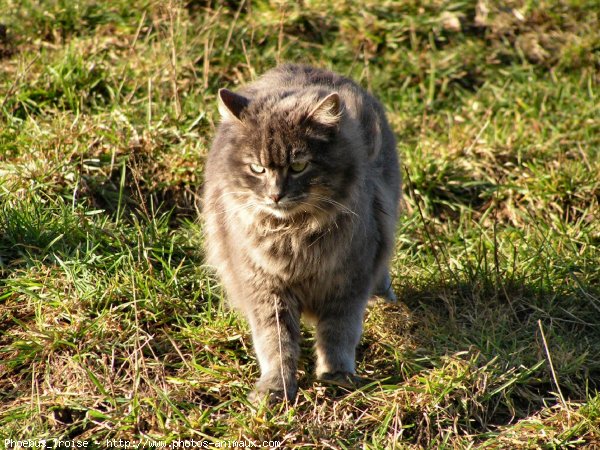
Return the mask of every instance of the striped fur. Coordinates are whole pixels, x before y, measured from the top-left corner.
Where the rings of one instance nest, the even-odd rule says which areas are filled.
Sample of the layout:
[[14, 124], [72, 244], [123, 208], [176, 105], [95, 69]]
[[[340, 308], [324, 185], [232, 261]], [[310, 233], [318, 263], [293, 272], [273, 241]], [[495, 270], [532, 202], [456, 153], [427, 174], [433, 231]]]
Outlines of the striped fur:
[[351, 80], [328, 71], [305, 66], [285, 65], [269, 71], [256, 81], [236, 93], [225, 90], [219, 92], [219, 108], [222, 118], [207, 160], [205, 173], [204, 214], [208, 263], [214, 266], [223, 282], [231, 304], [246, 316], [252, 329], [253, 342], [262, 372], [253, 397], [294, 398], [297, 390], [296, 367], [299, 353], [301, 315], [307, 316], [316, 326], [317, 376], [323, 378], [343, 378], [355, 372], [355, 349], [362, 332], [363, 315], [368, 298], [376, 291], [386, 291], [389, 286], [388, 262], [392, 252], [401, 181], [395, 141], [380, 103]]

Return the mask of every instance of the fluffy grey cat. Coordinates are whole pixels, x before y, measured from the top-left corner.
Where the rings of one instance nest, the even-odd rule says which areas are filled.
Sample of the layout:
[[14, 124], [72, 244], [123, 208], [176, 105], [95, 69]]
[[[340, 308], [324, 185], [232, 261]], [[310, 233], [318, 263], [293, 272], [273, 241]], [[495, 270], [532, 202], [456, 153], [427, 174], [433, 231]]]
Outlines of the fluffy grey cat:
[[271, 400], [294, 399], [297, 391], [297, 362], [300, 350], [300, 315], [316, 325], [316, 375], [321, 380], [342, 381], [353, 375], [355, 368], [355, 349], [361, 336], [364, 311], [369, 297], [375, 293], [393, 298], [387, 266], [393, 250], [401, 181], [395, 141], [380, 103], [350, 79], [322, 69], [296, 65], [284, 65], [271, 70], [237, 93], [224, 89], [219, 90], [218, 105], [222, 118], [206, 163], [205, 176], [204, 212], [208, 263], [216, 267], [231, 303], [246, 316], [250, 324], [261, 374], [251, 398], [255, 400], [268, 396]]

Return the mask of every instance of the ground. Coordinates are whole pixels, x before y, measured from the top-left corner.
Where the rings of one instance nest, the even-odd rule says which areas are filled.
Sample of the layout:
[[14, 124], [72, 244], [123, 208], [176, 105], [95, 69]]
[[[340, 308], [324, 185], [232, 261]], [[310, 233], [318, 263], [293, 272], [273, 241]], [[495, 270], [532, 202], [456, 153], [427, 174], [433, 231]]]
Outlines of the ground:
[[[600, 5], [597, 0], [427, 1], [187, 1], [0, 0], [0, 438], [6, 447], [16, 440], [56, 439], [106, 447], [106, 441], [173, 443], [184, 439], [217, 443], [279, 441], [282, 448], [511, 448], [600, 448], [600, 90]], [[325, 386], [314, 381], [311, 328], [305, 329], [298, 401], [288, 406], [254, 408], [245, 400], [258, 371], [244, 320], [226, 308], [219, 282], [203, 261], [200, 203], [204, 162], [218, 118], [215, 96], [219, 87], [235, 89], [281, 61], [307, 62], [349, 75], [382, 99], [397, 137], [404, 178], [404, 204], [391, 271], [398, 304], [374, 303], [368, 311], [358, 357], [358, 372], [365, 384], [355, 391]]]

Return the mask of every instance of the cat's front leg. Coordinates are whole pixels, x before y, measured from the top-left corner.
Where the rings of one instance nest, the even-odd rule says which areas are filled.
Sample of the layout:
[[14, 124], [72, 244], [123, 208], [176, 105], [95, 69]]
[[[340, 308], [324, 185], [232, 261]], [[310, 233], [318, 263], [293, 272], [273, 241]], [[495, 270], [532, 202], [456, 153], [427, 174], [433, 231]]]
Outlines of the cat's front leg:
[[272, 294], [259, 300], [249, 312], [248, 316], [252, 331], [253, 342], [260, 366], [261, 375], [249, 397], [252, 402], [258, 402], [267, 396], [272, 403], [285, 399], [293, 401], [297, 392], [297, 366], [300, 350], [300, 315], [297, 303], [290, 298], [280, 295]]
[[317, 361], [316, 374], [318, 379], [326, 381], [345, 383], [353, 380], [355, 371], [355, 352], [361, 336], [365, 301], [358, 305], [354, 305], [344, 310], [331, 311], [319, 318], [316, 327], [316, 351]]

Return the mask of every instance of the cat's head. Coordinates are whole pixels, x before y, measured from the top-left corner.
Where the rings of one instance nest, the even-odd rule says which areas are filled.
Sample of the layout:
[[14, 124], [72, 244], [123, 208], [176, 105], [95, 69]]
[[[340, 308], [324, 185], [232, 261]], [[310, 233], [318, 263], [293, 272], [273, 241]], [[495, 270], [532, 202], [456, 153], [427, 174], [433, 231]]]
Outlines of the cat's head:
[[226, 152], [230, 189], [238, 193], [238, 197], [262, 212], [281, 219], [294, 219], [298, 214], [333, 215], [347, 208], [344, 203], [349, 193], [356, 169], [352, 157], [344, 153], [344, 149], [353, 143], [344, 142], [344, 134], [340, 132], [343, 125], [344, 112], [340, 95], [336, 92], [327, 92], [320, 89], [311, 88], [299, 91], [279, 91], [273, 94], [248, 98], [224, 89], [219, 90], [219, 109], [228, 144]]

